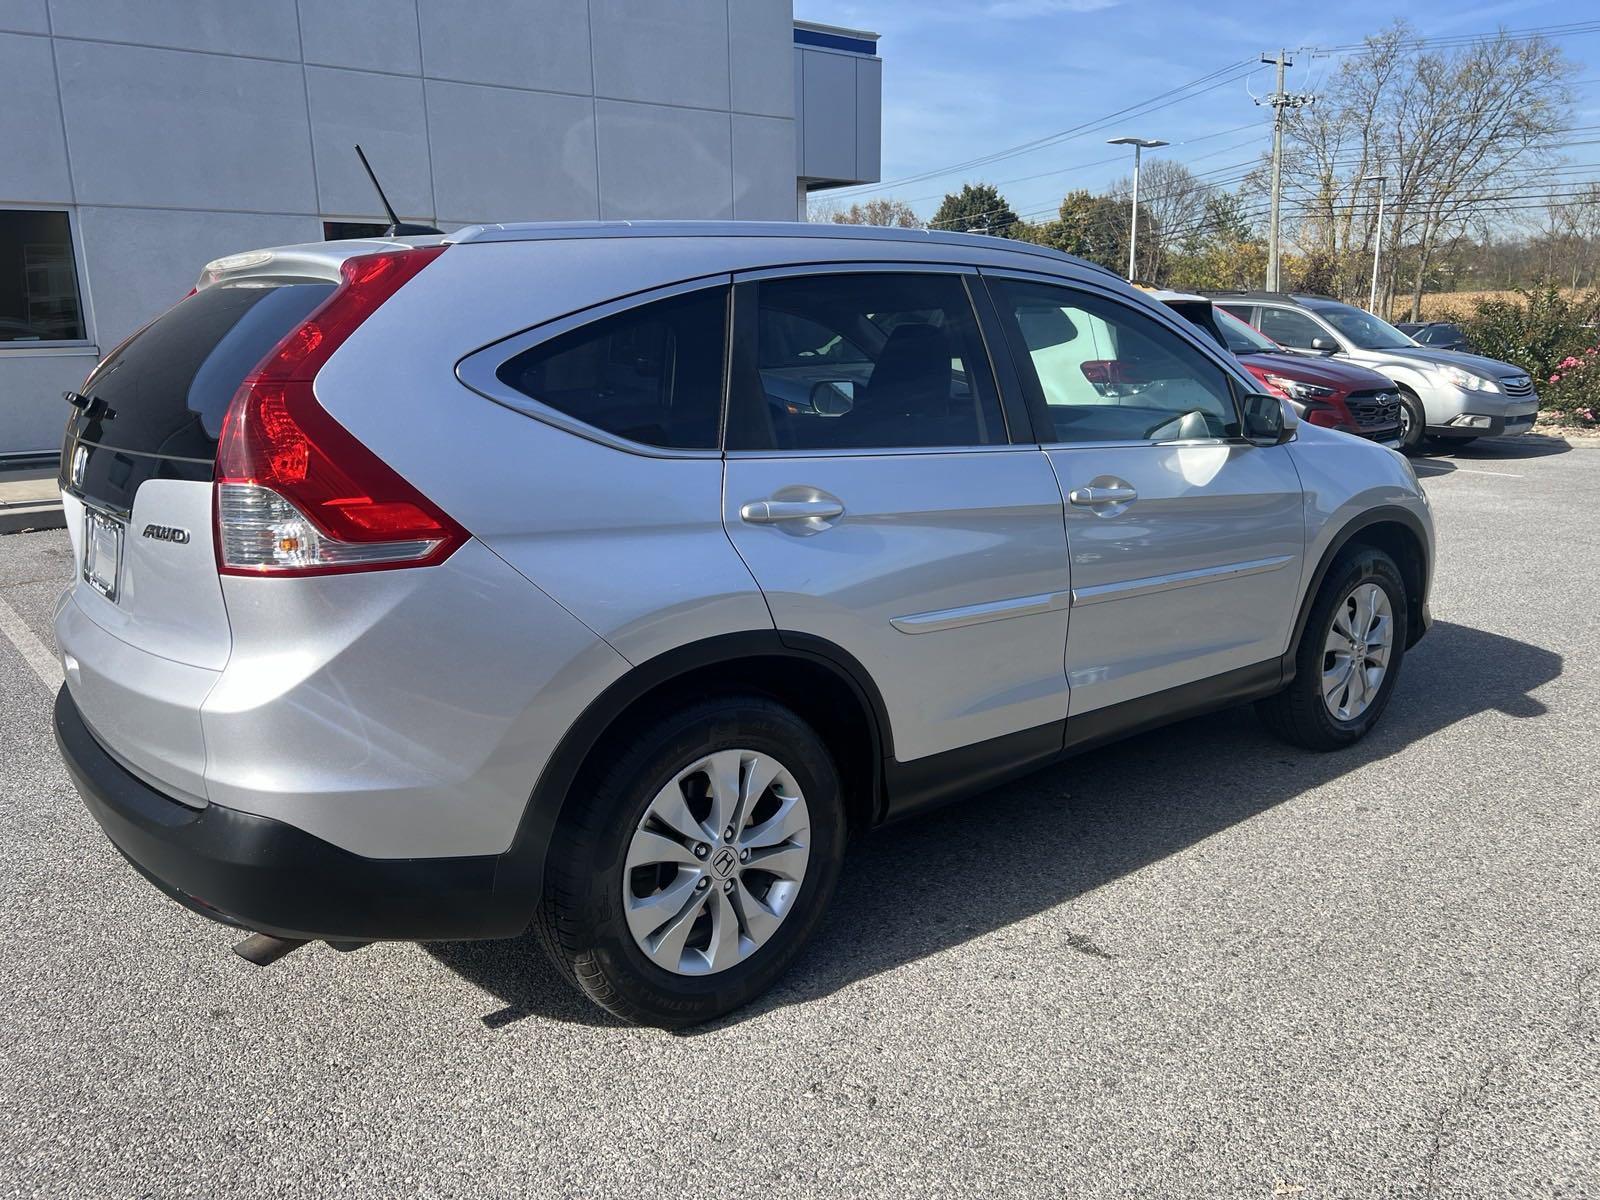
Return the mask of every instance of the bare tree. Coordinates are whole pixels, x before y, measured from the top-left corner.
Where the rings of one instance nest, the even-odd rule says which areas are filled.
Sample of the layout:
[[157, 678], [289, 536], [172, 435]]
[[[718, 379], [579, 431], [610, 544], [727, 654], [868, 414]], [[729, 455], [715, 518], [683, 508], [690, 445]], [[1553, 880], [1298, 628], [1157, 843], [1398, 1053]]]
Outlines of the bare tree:
[[[1136, 278], [1158, 282], [1165, 277], [1168, 259], [1180, 246], [1186, 234], [1204, 219], [1209, 190], [1185, 164], [1169, 159], [1153, 157], [1142, 167], [1139, 192], [1140, 214], [1136, 270]], [[1128, 220], [1132, 183], [1131, 177], [1117, 181], [1109, 193], [1123, 208], [1124, 220]]]
[[1473, 217], [1510, 205], [1533, 168], [1554, 157], [1549, 141], [1567, 125], [1571, 96], [1566, 84], [1572, 69], [1559, 47], [1544, 39], [1497, 36], [1442, 50], [1430, 50], [1403, 20], [1367, 40], [1366, 49], [1345, 59], [1319, 104], [1287, 114], [1286, 195], [1306, 213], [1297, 237], [1304, 247], [1328, 255], [1341, 293], [1354, 295], [1375, 233], [1375, 179], [1386, 177], [1385, 244], [1390, 250], [1385, 299], [1397, 291], [1402, 267], [1410, 273], [1411, 315], [1416, 318], [1425, 279], [1441, 245], [1462, 234]]
[[835, 223], [907, 228], [922, 228], [924, 223], [906, 202], [893, 198], [878, 198], [851, 204], [849, 208], [825, 204], [817, 206], [810, 215], [812, 220]]

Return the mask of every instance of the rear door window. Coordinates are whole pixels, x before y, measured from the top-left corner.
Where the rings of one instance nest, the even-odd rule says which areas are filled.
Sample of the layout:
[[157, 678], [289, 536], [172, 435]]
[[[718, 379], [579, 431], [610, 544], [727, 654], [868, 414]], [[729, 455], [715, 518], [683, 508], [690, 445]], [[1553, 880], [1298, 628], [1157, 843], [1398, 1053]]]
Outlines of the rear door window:
[[759, 450], [804, 450], [956, 447], [1006, 443], [1007, 434], [993, 377], [969, 297], [960, 276], [931, 273], [840, 273], [776, 278], [741, 284], [741, 312], [751, 311], [756, 340], [752, 360], [733, 380], [728, 449]]
[[503, 363], [496, 372], [499, 381], [547, 407], [614, 436], [651, 446], [680, 449], [716, 449], [722, 399], [728, 288], [715, 287], [666, 298], [599, 319], [534, 346]]

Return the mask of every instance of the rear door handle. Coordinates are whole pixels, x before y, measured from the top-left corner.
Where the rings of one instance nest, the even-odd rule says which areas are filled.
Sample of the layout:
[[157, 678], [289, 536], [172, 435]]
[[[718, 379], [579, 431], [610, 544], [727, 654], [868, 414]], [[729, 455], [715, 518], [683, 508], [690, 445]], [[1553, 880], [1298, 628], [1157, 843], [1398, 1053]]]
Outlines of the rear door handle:
[[844, 514], [844, 505], [836, 500], [825, 499], [792, 500], [766, 499], [745, 503], [740, 510], [741, 520], [753, 524], [774, 524], [805, 521], [820, 523], [836, 519]]
[[1138, 498], [1137, 490], [1130, 486], [1089, 486], [1072, 490], [1069, 495], [1068, 500], [1072, 505], [1082, 507], [1096, 507], [1114, 504], [1123, 504], [1130, 503]]

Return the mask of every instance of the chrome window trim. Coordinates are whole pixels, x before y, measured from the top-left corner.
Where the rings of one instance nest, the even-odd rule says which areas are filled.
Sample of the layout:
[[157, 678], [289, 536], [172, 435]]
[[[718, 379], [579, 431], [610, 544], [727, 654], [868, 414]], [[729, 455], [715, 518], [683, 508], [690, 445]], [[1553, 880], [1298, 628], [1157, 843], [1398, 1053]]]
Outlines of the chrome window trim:
[[[1233, 385], [1231, 398], [1239, 425], [1243, 429], [1243, 414], [1239, 404], [1239, 395], [1257, 393], [1261, 387], [1235, 360], [1230, 362], [1222, 357], [1215, 342], [1202, 337], [1197, 329], [1159, 302], [1149, 301], [1155, 312], [1129, 303], [1127, 294], [1091, 281], [1039, 271], [984, 266], [977, 269], [980, 277], [1018, 280], [1086, 291], [1138, 314], [1152, 318], [1198, 350], [1222, 370], [1225, 379]], [[1178, 446], [1255, 445], [1246, 438], [1217, 437], [1202, 439], [1167, 440], [1137, 439], [1067, 441], [1052, 440], [1035, 443], [1045, 450], [1092, 448], [1126, 448], [1152, 446]]]
[[[731, 289], [733, 276], [725, 271], [656, 287], [571, 312], [495, 341], [462, 357], [455, 366], [455, 375], [463, 385], [487, 399], [513, 411], [585, 439], [636, 456], [664, 459], [721, 459], [720, 445], [710, 448], [676, 448], [655, 446], [620, 437], [544, 404], [498, 379], [498, 370], [508, 360], [543, 343], [594, 322], [658, 301], [707, 289]], [[723, 410], [726, 406], [727, 335], [725, 323], [724, 350]], [[719, 413], [717, 424], [720, 431], [724, 413]]]

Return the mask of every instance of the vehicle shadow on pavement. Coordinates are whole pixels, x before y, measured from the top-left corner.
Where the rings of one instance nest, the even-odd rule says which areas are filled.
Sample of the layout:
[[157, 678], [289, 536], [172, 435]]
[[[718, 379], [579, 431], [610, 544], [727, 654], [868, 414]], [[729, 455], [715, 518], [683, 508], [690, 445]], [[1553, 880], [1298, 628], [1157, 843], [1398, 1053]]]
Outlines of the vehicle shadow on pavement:
[[[789, 1004], [802, 1003], [1012, 924], [1094, 890], [1371, 763], [1383, 760], [1451, 725], [1491, 709], [1516, 718], [1538, 717], [1547, 710], [1531, 693], [1561, 675], [1563, 659], [1552, 651], [1487, 632], [1440, 622], [1407, 658], [1394, 699], [1376, 730], [1356, 747], [1324, 755], [1302, 751], [1271, 739], [1246, 707], [1212, 714], [1116, 743], [916, 820], [873, 832], [851, 848], [828, 919], [789, 974], [765, 997], [719, 1021], [686, 1032], [690, 1035], [722, 1028]], [[592, 1024], [616, 1023], [563, 980], [531, 935], [504, 942], [426, 944], [432, 956], [505, 1003], [482, 1019], [493, 1028], [530, 1016]], [[1116, 949], [1071, 936], [1058, 947], [1041, 945], [1037, 951], [1115, 958]], [[976, 870], [974, 864], [1005, 862], [1004, 872]]]
[[1574, 447], [1561, 437], [1533, 434], [1501, 438], [1484, 438], [1453, 448], [1447, 444], [1431, 444], [1425, 448], [1425, 458], [1419, 461], [1448, 461], [1452, 459], [1464, 461], [1512, 461], [1540, 458], [1571, 453]]

